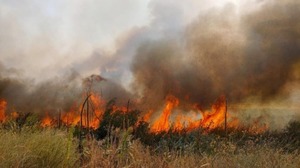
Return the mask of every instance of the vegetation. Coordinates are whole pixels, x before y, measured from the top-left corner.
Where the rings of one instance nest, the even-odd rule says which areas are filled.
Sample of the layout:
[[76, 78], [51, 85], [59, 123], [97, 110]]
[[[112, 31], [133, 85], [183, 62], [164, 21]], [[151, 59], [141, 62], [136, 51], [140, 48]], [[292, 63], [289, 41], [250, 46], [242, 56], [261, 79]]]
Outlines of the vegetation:
[[225, 134], [223, 130], [219, 128], [208, 132], [202, 128], [189, 132], [184, 130], [179, 132], [171, 130], [167, 132], [153, 133], [149, 131], [149, 123], [138, 120], [139, 110], [124, 111], [120, 110], [113, 110], [115, 101], [113, 100], [108, 103], [99, 128], [91, 132], [85, 130], [80, 134], [83, 138], [83, 150], [78, 150], [78, 127], [44, 128], [40, 127], [39, 120], [33, 115], [22, 116], [14, 121], [8, 121], [0, 125], [0, 167], [135, 167], [154, 167], [158, 168], [171, 167], [249, 167], [299, 167], [300, 163], [300, 123], [295, 121], [290, 123], [283, 131], [268, 131], [258, 134], [254, 134], [240, 129], [230, 130]]
[[36, 168], [45, 167], [71, 167], [75, 166], [78, 160], [78, 155], [76, 151], [76, 145], [73, 138], [64, 131], [56, 130], [35, 130], [31, 128], [29, 129], [23, 129], [22, 132], [10, 130], [0, 130], [0, 167], [38, 167]]

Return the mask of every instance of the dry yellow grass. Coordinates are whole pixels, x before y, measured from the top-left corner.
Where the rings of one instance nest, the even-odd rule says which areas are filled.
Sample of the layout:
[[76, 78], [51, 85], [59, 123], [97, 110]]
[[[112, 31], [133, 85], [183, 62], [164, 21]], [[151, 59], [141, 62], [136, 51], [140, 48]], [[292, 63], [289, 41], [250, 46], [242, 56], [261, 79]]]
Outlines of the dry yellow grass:
[[103, 167], [107, 168], [114, 167], [123, 167], [142, 168], [146, 167], [161, 168], [184, 168], [207, 167], [218, 167], [222, 168], [227, 167], [229, 168], [234, 167], [248, 168], [273, 167], [300, 168], [300, 155], [296, 153], [289, 154], [284, 152], [266, 147], [258, 147], [250, 146], [239, 149], [235, 149], [233, 145], [225, 146], [217, 151], [217, 153], [213, 155], [202, 155], [190, 153], [182, 154], [179, 152], [173, 152], [153, 153], [150, 149], [146, 148], [137, 141], [133, 141], [130, 145], [126, 153], [120, 153], [118, 146], [112, 146], [108, 149], [104, 149], [101, 147], [101, 143], [94, 141], [95, 142], [90, 142], [88, 154], [90, 160], [86, 163], [84, 167]]
[[20, 133], [0, 129], [0, 167], [87, 167], [95, 167], [108, 168], [115, 167], [138, 168], [184, 168], [207, 167], [221, 167], [219, 168], [230, 167], [252, 168], [259, 167], [279, 167], [296, 168], [300, 167], [300, 157], [299, 153], [286, 153], [280, 150], [271, 148], [266, 145], [257, 146], [249, 144], [243, 147], [238, 147], [231, 143], [225, 143], [216, 148], [214, 154], [197, 154], [187, 151], [182, 152], [178, 151], [157, 151], [144, 146], [137, 140], [132, 140], [128, 133], [121, 132], [118, 141], [111, 142], [91, 140], [84, 142], [84, 159], [81, 160], [80, 155], [76, 152], [77, 144], [76, 139], [72, 137], [71, 132], [56, 130], [36, 130], [34, 131], [24, 130]]
[[75, 166], [78, 159], [78, 155], [76, 152], [76, 144], [72, 142], [72, 136], [70, 137], [64, 132], [56, 130], [46, 130], [40, 131], [26, 130], [22, 130], [22, 132], [9, 131], [5, 130], [0, 130], [0, 167], [28, 167], [32, 168], [49, 167], [71, 167]]

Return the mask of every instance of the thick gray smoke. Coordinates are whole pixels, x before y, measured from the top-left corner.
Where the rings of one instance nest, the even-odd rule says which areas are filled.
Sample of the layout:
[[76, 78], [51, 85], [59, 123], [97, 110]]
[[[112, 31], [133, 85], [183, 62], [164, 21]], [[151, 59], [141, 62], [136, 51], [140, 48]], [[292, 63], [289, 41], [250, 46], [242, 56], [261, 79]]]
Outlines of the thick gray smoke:
[[269, 1], [264, 1], [258, 9], [251, 11], [240, 12], [243, 8], [237, 11], [234, 6], [229, 4], [221, 10], [211, 10], [205, 14], [201, 14], [198, 19], [186, 27], [186, 31], [182, 36], [174, 38], [165, 38], [155, 41], [146, 41], [138, 49], [132, 65], [132, 70], [134, 78], [133, 87], [138, 89], [139, 94], [143, 96], [145, 102], [149, 102], [152, 107], [160, 107], [164, 102], [165, 97], [170, 93], [183, 101], [182, 105], [198, 103], [202, 108], [206, 108], [212, 104], [219, 96], [224, 95], [229, 99], [231, 103], [238, 103], [250, 98], [254, 97], [262, 102], [266, 102], [270, 100], [285, 96], [282, 91], [289, 83], [293, 81], [292, 76], [296, 64], [300, 62], [300, 2], [295, 0], [275, 1]]
[[[96, 2], [76, 2], [69, 6], [67, 1], [55, 1], [50, 4], [46, 4], [34, 1], [35, 6], [25, 2], [5, 1], [0, 8], [0, 24], [4, 29], [0, 31], [0, 55], [2, 64], [0, 64], [0, 98], [7, 99], [10, 111], [14, 110], [28, 112], [56, 112], [60, 110], [66, 111], [75, 104], [79, 105], [83, 100], [85, 87], [81, 81], [91, 74], [99, 74], [108, 80], [93, 83], [92, 90], [108, 100], [117, 96], [119, 102], [124, 105], [128, 99], [134, 99], [139, 98], [141, 105], [159, 111], [164, 104], [166, 96], [171, 94], [180, 99], [180, 105], [182, 109], [188, 108], [196, 103], [203, 109], [209, 108], [221, 95], [225, 95], [231, 105], [240, 104], [251, 102], [272, 105], [278, 102], [285, 105], [296, 104], [300, 102], [300, 23], [300, 3], [296, 0], [284, 0], [280, 1], [268, 0], [259, 1], [255, 0], [224, 5], [224, 0], [190, 0], [184, 1], [178, 0], [170, 1], [152, 0], [148, 2], [134, 0], [132, 4], [122, 3], [115, 1], [103, 1]], [[107, 6], [115, 8], [117, 3], [118, 8], [124, 9], [124, 16], [111, 11]], [[32, 6], [40, 9], [33, 11]], [[39, 14], [28, 12], [34, 11]]]
[[[0, 99], [5, 99], [8, 103], [8, 113], [15, 111], [23, 113], [34, 113], [43, 115], [47, 113], [51, 115], [61, 112], [65, 112], [75, 108], [79, 109], [79, 107], [85, 98], [88, 90], [90, 91], [107, 101], [108, 101], [114, 98], [118, 98], [118, 103], [124, 105], [125, 105], [127, 100], [131, 98], [130, 94], [122, 87], [118, 84], [106, 79], [97, 80], [93, 79], [94, 75], [87, 77], [81, 77], [77, 72], [71, 72], [63, 77], [59, 77], [49, 80], [37, 83], [32, 81], [23, 79], [16, 74], [15, 70], [6, 68], [2, 65], [0, 65], [1, 74], [0, 75]], [[17, 76], [15, 77], [8, 77], [10, 76]], [[100, 78], [100, 76], [95, 76]]]

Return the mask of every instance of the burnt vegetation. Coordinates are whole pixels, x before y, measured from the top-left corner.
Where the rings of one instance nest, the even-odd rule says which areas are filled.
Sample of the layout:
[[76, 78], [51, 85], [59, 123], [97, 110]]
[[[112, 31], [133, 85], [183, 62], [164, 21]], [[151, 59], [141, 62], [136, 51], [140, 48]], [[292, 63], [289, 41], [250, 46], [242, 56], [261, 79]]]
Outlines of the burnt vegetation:
[[[266, 130], [262, 132], [255, 132], [251, 131], [251, 126], [247, 127], [228, 128], [225, 132], [223, 125], [213, 129], [202, 127], [192, 130], [185, 129], [177, 130], [171, 124], [171, 128], [167, 131], [153, 132], [150, 131], [150, 123], [140, 119], [141, 110], [135, 109], [122, 109], [114, 110], [117, 99], [115, 98], [107, 102], [103, 116], [98, 127], [94, 129], [83, 127], [80, 133], [80, 125], [74, 127], [73, 137], [77, 137], [81, 136], [84, 140], [89, 140], [94, 139], [98, 141], [102, 141], [111, 145], [115, 144], [116, 146], [121, 140], [120, 133], [125, 132], [131, 137], [129, 141], [139, 140], [145, 147], [153, 148], [153, 151], [158, 152], [171, 151], [192, 152], [196, 154], [201, 154], [205, 153], [210, 154], [216, 153], [218, 148], [225, 143], [235, 144], [237, 147], [242, 148], [249, 145], [258, 146], [267, 146], [272, 148], [281, 150], [288, 153], [299, 152], [300, 148], [300, 121], [290, 121], [283, 130]], [[25, 116], [21, 116], [16, 119], [16, 124], [20, 127], [26, 127], [36, 125], [32, 122], [39, 122], [34, 116], [30, 117], [30, 112]], [[69, 126], [65, 125], [59, 129], [69, 129]], [[4, 129], [9, 129], [6, 124], [2, 124]]]
[[[138, 140], [146, 147], [150, 148], [157, 152], [170, 151], [192, 152], [200, 154], [205, 153], [210, 154], [217, 152], [218, 146], [224, 143], [229, 143], [234, 144], [238, 147], [242, 148], [250, 144], [255, 146], [266, 145], [273, 148], [282, 150], [285, 152], [299, 152], [300, 148], [300, 121], [290, 121], [283, 130], [266, 130], [262, 132], [253, 132], [250, 127], [243, 127], [229, 128], [225, 131], [223, 125], [212, 129], [202, 127], [192, 130], [185, 128], [178, 130], [172, 125], [168, 131], [164, 131], [154, 132], [150, 131], [150, 123], [140, 119], [141, 110], [128, 108], [126, 109], [119, 109], [115, 110], [117, 98], [115, 98], [107, 102], [102, 118], [98, 127], [94, 129], [84, 127], [80, 128], [80, 124], [74, 126], [74, 127], [64, 124], [60, 121], [52, 121], [52, 128], [70, 131], [71, 129], [74, 138], [81, 137], [84, 141], [93, 139], [99, 141], [103, 141], [110, 144], [114, 143], [118, 144], [120, 140], [120, 132], [126, 132], [131, 137], [130, 141]], [[47, 127], [41, 127], [41, 121], [38, 116], [32, 113], [20, 113], [17, 117], [1, 123], [1, 129], [6, 130], [12, 130], [20, 133], [23, 129], [28, 130], [28, 128], [41, 130], [48, 129]]]

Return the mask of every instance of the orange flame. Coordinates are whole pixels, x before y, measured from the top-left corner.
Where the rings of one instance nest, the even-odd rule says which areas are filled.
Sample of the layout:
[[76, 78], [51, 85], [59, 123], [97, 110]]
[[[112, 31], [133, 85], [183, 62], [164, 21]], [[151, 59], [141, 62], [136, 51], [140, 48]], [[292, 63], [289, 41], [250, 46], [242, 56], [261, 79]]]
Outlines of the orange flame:
[[[179, 132], [184, 131], [191, 131], [196, 129], [203, 128], [208, 131], [218, 128], [224, 128], [224, 122], [227, 117], [227, 128], [242, 129], [246, 129], [250, 132], [256, 134], [264, 132], [269, 128], [267, 124], [261, 124], [261, 118], [259, 118], [252, 123], [250, 128], [243, 125], [238, 118], [234, 117], [227, 113], [227, 105], [225, 96], [221, 96], [212, 106], [210, 111], [203, 111], [196, 105], [191, 105], [189, 113], [177, 113], [181, 111], [179, 107], [180, 102], [179, 99], [172, 95], [168, 95], [165, 100], [165, 104], [159, 117], [155, 118], [155, 111], [150, 109], [147, 113], [139, 118], [139, 121], [150, 122], [150, 131], [154, 133], [173, 131]], [[85, 107], [82, 116], [82, 126], [87, 127], [94, 129], [98, 128], [103, 117], [106, 102], [102, 98], [93, 92], [89, 100], [89, 113], [87, 116], [87, 110]], [[67, 126], [76, 125], [80, 124], [80, 113], [82, 107], [75, 106], [70, 110], [62, 113], [56, 118], [46, 113], [45, 117], [41, 120], [41, 126], [44, 127], [54, 126], [55, 123], [63, 124]], [[15, 119], [20, 115], [16, 112], [12, 112], [8, 118], [5, 114], [7, 109], [7, 103], [4, 99], [0, 99], [0, 122], [4, 122], [10, 118]], [[113, 108], [113, 112], [120, 111], [125, 114], [128, 110], [127, 107], [120, 107], [115, 105]], [[190, 99], [186, 95], [185, 100]]]
[[[216, 103], [212, 106], [212, 110], [209, 112], [202, 112], [199, 108], [195, 108], [192, 110], [198, 111], [199, 115], [203, 117], [199, 120], [197, 120], [197, 115], [189, 116], [184, 116], [183, 114], [177, 115], [174, 121], [172, 122], [170, 121], [170, 117], [172, 112], [179, 104], [179, 99], [173, 96], [169, 95], [166, 99], [166, 104], [161, 115], [158, 119], [154, 121], [150, 129], [151, 132], [155, 132], [155, 133], [172, 130], [173, 131], [180, 131], [185, 130], [190, 131], [199, 128], [205, 128], [210, 130], [214, 129], [218, 127], [224, 122], [224, 118], [226, 113], [226, 100], [224, 96], [220, 97]], [[146, 116], [147, 120], [150, 117]], [[149, 115], [149, 113], [145, 114]]]
[[94, 114], [92, 114], [92, 117], [90, 121], [91, 121], [90, 126], [90, 127], [94, 129], [98, 128], [98, 127], [103, 116], [104, 110], [105, 101], [103, 100], [98, 96], [94, 94], [92, 94], [91, 99], [94, 110]]
[[46, 116], [42, 119], [41, 124], [42, 127], [48, 127], [52, 125], [53, 119], [48, 115], [50, 114], [46, 113]]
[[[90, 98], [89, 105], [89, 113], [87, 116], [87, 112], [85, 108], [82, 115], [82, 123], [83, 127], [89, 127], [95, 129], [99, 126], [104, 110], [103, 106], [104, 108], [105, 101], [95, 94], [92, 94]], [[80, 106], [77, 111], [76, 108], [71, 108], [71, 110], [67, 112], [63, 112], [60, 117], [61, 122], [67, 126], [76, 125], [80, 124], [81, 113], [80, 115], [82, 106]], [[51, 126], [55, 123], [53, 119], [47, 114], [46, 115], [42, 120], [42, 122], [41, 126], [45, 127], [46, 126]]]
[[224, 122], [226, 111], [226, 98], [223, 96], [222, 95], [212, 107], [212, 111], [211, 112], [207, 112], [203, 113], [203, 117], [201, 121], [201, 126], [205, 128], [213, 129], [218, 127], [219, 126]]
[[173, 110], [173, 108], [178, 106], [179, 104], [179, 100], [175, 97], [171, 95], [168, 95], [166, 99], [166, 105], [163, 111], [161, 116], [155, 121], [154, 122], [150, 130], [153, 132], [157, 132], [168, 131], [170, 128], [169, 118], [172, 110]]
[[63, 114], [62, 115], [61, 119], [64, 124], [68, 126], [73, 125], [77, 125], [80, 121], [80, 114], [76, 113], [76, 112], [72, 110]]
[[5, 116], [7, 102], [5, 101], [6, 100], [0, 99], [0, 122], [4, 122], [6, 119], [6, 114]]

